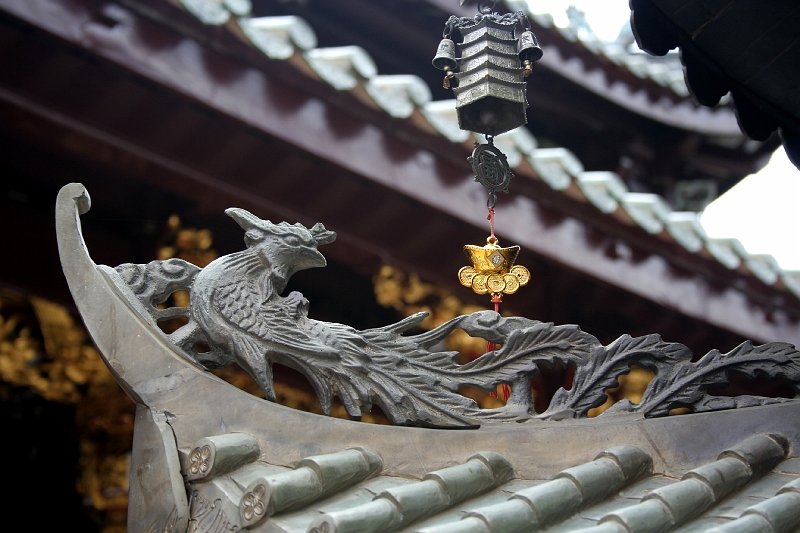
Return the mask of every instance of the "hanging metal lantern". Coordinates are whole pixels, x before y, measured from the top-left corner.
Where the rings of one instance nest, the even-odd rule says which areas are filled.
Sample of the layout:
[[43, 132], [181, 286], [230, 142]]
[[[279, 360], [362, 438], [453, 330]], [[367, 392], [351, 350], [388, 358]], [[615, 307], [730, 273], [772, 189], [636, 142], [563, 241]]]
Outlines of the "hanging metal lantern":
[[[453, 16], [447, 21], [443, 40], [433, 61], [434, 65], [446, 72], [444, 87], [449, 88], [453, 76], [458, 82], [453, 84], [460, 128], [492, 136], [514, 129], [527, 123], [525, 110], [528, 106], [523, 71], [529, 72], [530, 63], [541, 57], [541, 50], [527, 23], [527, 17], [521, 11], [503, 15], [492, 13], [490, 8], [482, 7], [481, 12], [473, 18]], [[459, 33], [464, 40], [458, 46], [462, 57], [455, 59], [455, 50], [450, 48], [452, 32]], [[516, 26], [523, 21], [527, 30], [522, 34], [523, 40], [518, 40], [515, 36]], [[524, 68], [520, 61], [527, 61]]]
[[[501, 248], [494, 231], [495, 211], [498, 192], [509, 193], [509, 184], [513, 176], [506, 157], [493, 143], [494, 136], [527, 124], [526, 113], [527, 104], [525, 76], [531, 74], [531, 63], [542, 57], [542, 51], [531, 31], [527, 16], [521, 11], [503, 15], [491, 11], [496, 2], [489, 0], [461, 0], [461, 4], [479, 2], [479, 13], [473, 18], [451, 16], [446, 23], [442, 41], [432, 62], [435, 67], [445, 71], [444, 89], [452, 88], [456, 96], [456, 108], [460, 128], [486, 135], [486, 144], [475, 143], [475, 149], [469, 158], [477, 181], [488, 190], [487, 209], [491, 233], [484, 247], [468, 245], [464, 247], [472, 263], [459, 271], [459, 281], [479, 294], [490, 294], [494, 309], [498, 313], [503, 294], [513, 294], [530, 280], [530, 274], [524, 266], [514, 264], [520, 247]], [[501, 393], [504, 400], [508, 399], [511, 389], [503, 384]], [[455, 32], [464, 40], [458, 45], [450, 38]], [[518, 39], [515, 35], [516, 28], [521, 22], [524, 30]], [[487, 342], [487, 353], [497, 349], [493, 342]], [[460, 52], [460, 58], [456, 57], [457, 48]]]

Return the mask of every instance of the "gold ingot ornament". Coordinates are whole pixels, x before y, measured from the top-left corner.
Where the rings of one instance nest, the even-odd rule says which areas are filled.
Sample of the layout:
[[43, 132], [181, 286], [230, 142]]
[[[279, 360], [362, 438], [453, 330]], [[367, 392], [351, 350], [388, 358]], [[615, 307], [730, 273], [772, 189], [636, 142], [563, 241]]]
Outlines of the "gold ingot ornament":
[[496, 237], [490, 236], [487, 240], [487, 244], [483, 247], [471, 245], [464, 246], [464, 250], [473, 265], [460, 268], [458, 275], [460, 283], [466, 287], [470, 287], [476, 294], [491, 294], [493, 298], [499, 299], [502, 294], [513, 294], [522, 286], [526, 285], [530, 279], [530, 272], [522, 265], [513, 265], [520, 250], [520, 246], [501, 248]]

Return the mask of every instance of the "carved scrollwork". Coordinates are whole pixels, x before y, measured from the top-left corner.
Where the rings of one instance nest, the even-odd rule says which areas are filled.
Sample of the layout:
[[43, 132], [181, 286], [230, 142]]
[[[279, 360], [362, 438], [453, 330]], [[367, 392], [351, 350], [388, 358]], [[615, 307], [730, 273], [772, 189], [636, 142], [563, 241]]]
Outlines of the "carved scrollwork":
[[[212, 350], [202, 354], [187, 350], [188, 355], [206, 366], [226, 366], [236, 362], [256, 380], [268, 399], [275, 400], [271, 366], [278, 361], [307, 375], [327, 415], [337, 395], [350, 416], [357, 419], [377, 403], [394, 424], [442, 427], [474, 427], [484, 423], [544, 419], [580, 418], [607, 400], [605, 391], [618, 385], [618, 377], [635, 365], [656, 373], [640, 403], [620, 402], [607, 412], [633, 411], [648, 417], [667, 415], [676, 406], [702, 411], [768, 403], [781, 400], [746, 397], [718, 400], [707, 395], [706, 390], [726, 384], [728, 371], [800, 383], [800, 353], [790, 345], [778, 342], [755, 347], [748, 341], [725, 355], [715, 350], [693, 364], [691, 351], [682, 344], [664, 342], [657, 334], [634, 338], [624, 335], [606, 347], [575, 325], [558, 326], [518, 317], [503, 317], [489, 310], [461, 316], [423, 334], [405, 337], [403, 333], [423, 321], [427, 313], [419, 313], [387, 327], [359, 331], [344, 325], [308, 319], [309, 302], [299, 293], [280, 296], [290, 276], [299, 270], [326, 264], [317, 247], [336, 238], [320, 224], [308, 229], [302, 225], [272, 224], [238, 208], [226, 212], [244, 228], [247, 250], [218, 258], [202, 270], [171, 260], [165, 264], [124, 265], [117, 270], [150, 312], [157, 313], [153, 304], [177, 287], [190, 288], [189, 323], [167, 338], [186, 351], [187, 340], [203, 339]], [[530, 381], [538, 375], [541, 364], [550, 367], [557, 364], [576, 368], [572, 388], [559, 390], [544, 413], [534, 412]], [[502, 347], [461, 366], [457, 361], [458, 353], [432, 350], [457, 328]], [[510, 385], [511, 395], [504, 407], [485, 410], [458, 392], [463, 385], [491, 392], [500, 384]], [[197, 468], [202, 468], [202, 451], [198, 451]]]
[[501, 15], [497, 13], [479, 13], [472, 17], [463, 17], [451, 16], [446, 22], [446, 28], [453, 29], [458, 29], [470, 27], [478, 24], [486, 18], [497, 24], [512, 25], [516, 25], [527, 17], [522, 11], [517, 11]]
[[189, 522], [189, 533], [232, 533], [240, 530], [239, 526], [229, 520], [222, 509], [221, 500], [217, 499], [213, 503], [201, 496], [198, 491], [194, 491], [191, 495], [189, 505], [190, 509]]

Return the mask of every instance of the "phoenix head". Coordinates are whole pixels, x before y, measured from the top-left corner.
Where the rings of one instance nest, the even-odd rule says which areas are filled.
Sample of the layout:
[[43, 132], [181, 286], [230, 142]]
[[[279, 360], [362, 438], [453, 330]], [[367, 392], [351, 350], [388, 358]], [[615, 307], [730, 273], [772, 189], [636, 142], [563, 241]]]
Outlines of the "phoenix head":
[[325, 229], [324, 224], [318, 223], [309, 229], [300, 223], [290, 224], [283, 222], [276, 224], [259, 218], [246, 210], [238, 208], [229, 208], [225, 212], [245, 230], [245, 242], [248, 249], [257, 255], [270, 271], [276, 289], [281, 292], [292, 275], [298, 271], [311, 268], [327, 266], [326, 260], [317, 248], [321, 245], [335, 241], [336, 233]]

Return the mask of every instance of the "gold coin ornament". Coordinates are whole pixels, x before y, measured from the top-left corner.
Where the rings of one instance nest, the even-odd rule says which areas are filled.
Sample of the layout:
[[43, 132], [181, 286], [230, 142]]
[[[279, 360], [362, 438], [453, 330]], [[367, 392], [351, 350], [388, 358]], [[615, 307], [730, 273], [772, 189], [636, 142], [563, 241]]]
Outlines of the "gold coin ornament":
[[460, 283], [469, 288], [472, 284], [473, 280], [478, 273], [473, 267], [465, 266], [460, 269], [458, 274]]
[[512, 294], [518, 291], [520, 285], [520, 281], [513, 273], [503, 274], [503, 279], [505, 284], [504, 291], [507, 294]]
[[477, 294], [491, 294], [494, 300], [499, 301], [503, 294], [512, 294], [530, 281], [530, 272], [523, 266], [514, 264], [520, 249], [519, 245], [505, 248], [500, 246], [496, 237], [492, 236], [487, 239], [487, 244], [483, 247], [471, 245], [464, 246], [465, 253], [473, 265], [463, 267], [459, 270], [458, 277], [461, 284], [472, 289]]
[[526, 267], [520, 265], [516, 265], [510, 269], [510, 273], [514, 275], [519, 281], [519, 285], [524, 286], [529, 282], [530, 278], [530, 273]]
[[475, 276], [472, 281], [471, 286], [474, 292], [478, 294], [486, 294], [489, 292], [487, 284], [488, 275], [481, 273]]

